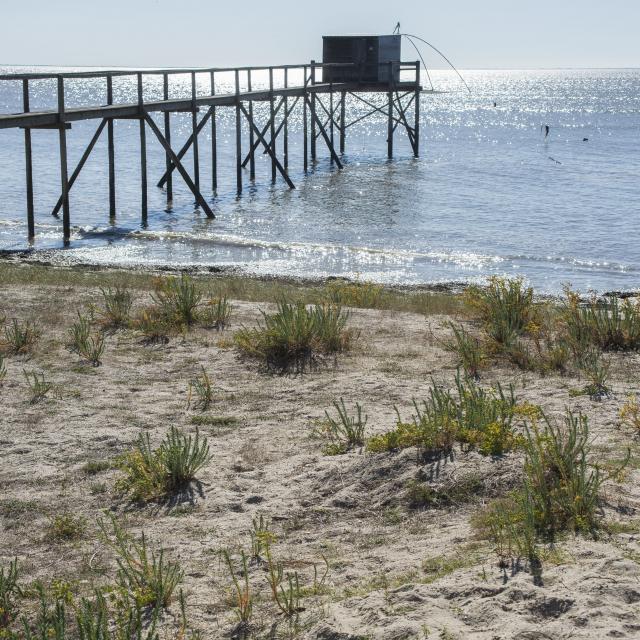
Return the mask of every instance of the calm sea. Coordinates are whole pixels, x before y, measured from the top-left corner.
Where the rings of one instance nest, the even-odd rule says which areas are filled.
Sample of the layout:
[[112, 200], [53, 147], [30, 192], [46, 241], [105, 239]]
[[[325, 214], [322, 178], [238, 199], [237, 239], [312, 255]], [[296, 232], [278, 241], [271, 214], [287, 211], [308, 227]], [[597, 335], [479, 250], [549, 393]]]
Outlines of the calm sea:
[[[261, 156], [256, 180], [239, 199], [235, 197], [233, 109], [222, 109], [219, 121], [219, 195], [210, 199], [218, 219], [210, 220], [194, 209], [192, 196], [176, 176], [174, 208], [167, 212], [164, 193], [151, 185], [148, 228], [140, 227], [138, 123], [131, 121], [116, 122], [117, 219], [109, 224], [106, 135], [100, 141], [71, 193], [72, 243], [69, 249], [62, 249], [60, 223], [49, 214], [60, 194], [56, 131], [34, 131], [37, 251], [54, 249], [58, 260], [102, 263], [236, 266], [254, 273], [317, 277], [339, 275], [390, 283], [412, 284], [481, 279], [491, 274], [523, 275], [542, 292], [556, 293], [568, 282], [581, 290], [640, 289], [640, 70], [546, 70], [542, 71], [464, 71], [470, 95], [451, 72], [432, 72], [434, 87], [446, 93], [422, 97], [421, 158], [413, 160], [406, 137], [396, 135], [396, 160], [386, 161], [386, 119], [379, 115], [349, 128], [343, 171], [332, 168], [321, 139], [318, 143], [319, 161], [306, 176], [302, 171], [301, 110], [294, 114], [290, 128], [290, 173], [298, 189], [290, 192], [280, 180], [274, 188], [270, 183], [270, 161]], [[0, 131], [0, 249], [26, 249], [23, 138], [21, 130]], [[95, 81], [80, 80], [68, 83], [67, 104], [104, 103], [104, 87]], [[77, 123], [69, 134], [70, 169], [75, 166], [97, 123]], [[0, 82], [0, 112], [21, 111], [20, 83]], [[56, 90], [50, 81], [37, 81], [32, 86], [32, 109], [54, 107]], [[164, 152], [148, 132], [150, 185], [164, 173]], [[210, 195], [209, 127], [201, 141], [201, 179], [206, 196]], [[135, 102], [135, 81], [123, 78], [115, 83], [116, 101]], [[178, 114], [172, 117], [177, 147], [190, 133], [190, 115]], [[171, 83], [172, 96], [189, 96], [189, 78], [178, 76]], [[348, 118], [355, 119], [369, 110], [363, 103], [348, 103]], [[148, 96], [160, 96], [160, 84], [147, 87]], [[547, 139], [540, 130], [543, 125], [551, 127]], [[225, 78], [220, 78], [218, 92], [225, 91]], [[204, 76], [201, 92], [210, 90]], [[256, 114], [265, 121], [264, 106]], [[5, 67], [2, 72], [25, 70]]]

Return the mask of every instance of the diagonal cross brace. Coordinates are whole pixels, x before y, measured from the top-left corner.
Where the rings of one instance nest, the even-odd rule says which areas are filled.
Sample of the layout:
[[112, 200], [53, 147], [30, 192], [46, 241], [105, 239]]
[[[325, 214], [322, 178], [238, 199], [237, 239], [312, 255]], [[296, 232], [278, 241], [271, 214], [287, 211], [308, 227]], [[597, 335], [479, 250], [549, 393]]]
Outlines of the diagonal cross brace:
[[[250, 149], [242, 163], [242, 167], [245, 168], [249, 162], [251, 157], [251, 154], [256, 151], [261, 144], [259, 140], [258, 141], [254, 141], [253, 145]], [[278, 114], [286, 99], [282, 98], [275, 109], [274, 114], [274, 118]], [[267, 123], [262, 129], [262, 135], [265, 136], [269, 129], [271, 123]], [[276, 137], [280, 131], [280, 127], [276, 133]]]
[[285, 170], [277, 158], [271, 145], [266, 140], [264, 136], [255, 124], [251, 119], [248, 112], [242, 103], [239, 103], [240, 110], [243, 112], [250, 126], [256, 135], [260, 144], [262, 144], [269, 155], [273, 160], [277, 169], [288, 185], [291, 189], [295, 189], [295, 186]]
[[[84, 152], [76, 168], [70, 177], [68, 183], [67, 194], [75, 182], [90, 155], [102, 132], [108, 121], [107, 119], [103, 119]], [[57, 217], [60, 210], [63, 204], [63, 197], [61, 194], [52, 212], [52, 216]]]
[[195, 185], [188, 173], [160, 130], [146, 109], [142, 108], [142, 113], [145, 121], [149, 126], [162, 146], [176, 168], [195, 197], [198, 205], [201, 206], [208, 218], [216, 218], [209, 205]]
[[[195, 134], [192, 132], [188, 139], [178, 153], [177, 156], [180, 160], [184, 157], [193, 143], [195, 135], [199, 134], [207, 123], [212, 114], [213, 107], [210, 107], [197, 126]], [[164, 187], [170, 174], [176, 169], [175, 163], [171, 162], [169, 167], [156, 185], [160, 188]]]
[[311, 102], [307, 95], [305, 99], [311, 113], [312, 120], [316, 123], [333, 159], [338, 167], [342, 170], [343, 166], [334, 148], [319, 118], [315, 112], [311, 107]]

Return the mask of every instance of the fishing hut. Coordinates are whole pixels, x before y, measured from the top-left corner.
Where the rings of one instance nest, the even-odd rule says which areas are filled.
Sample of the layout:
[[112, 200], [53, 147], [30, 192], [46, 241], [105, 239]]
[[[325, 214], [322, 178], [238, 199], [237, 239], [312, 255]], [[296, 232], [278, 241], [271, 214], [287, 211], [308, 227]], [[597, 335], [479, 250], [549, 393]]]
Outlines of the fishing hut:
[[[345, 153], [347, 129], [374, 114], [386, 117], [388, 159], [394, 156], [394, 134], [398, 126], [405, 130], [414, 156], [419, 156], [420, 123], [420, 62], [402, 62], [400, 35], [375, 36], [324, 36], [323, 41], [323, 60], [294, 65], [224, 68], [118, 70], [63, 73], [21, 73], [0, 75], [0, 82], [22, 83], [22, 112], [0, 115], [0, 129], [19, 128], [24, 130], [26, 213], [29, 241], [35, 237], [35, 222], [32, 136], [42, 129], [57, 129], [60, 164], [60, 196], [51, 214], [58, 217], [62, 211], [63, 241], [68, 245], [71, 235], [70, 192], [100, 137], [106, 130], [110, 220], [115, 221], [117, 208], [114, 126], [116, 119], [138, 120], [141, 203], [141, 224], [146, 226], [148, 211], [148, 175], [147, 166], [148, 134], [159, 144], [165, 157], [165, 170], [156, 185], [165, 190], [168, 208], [173, 203], [173, 180], [177, 172], [194, 196], [196, 204], [209, 218], [214, 218], [215, 197], [220, 189], [218, 177], [218, 122], [221, 109], [231, 110], [235, 117], [235, 191], [241, 196], [245, 180], [254, 181], [256, 174], [256, 154], [262, 152], [270, 158], [272, 184], [280, 177], [290, 189], [296, 188], [290, 176], [289, 148], [290, 120], [295, 109], [302, 110], [303, 171], [316, 161], [320, 146], [339, 170], [343, 165], [340, 157]], [[66, 107], [65, 83], [88, 78], [103, 82], [105, 103]], [[74, 122], [93, 120], [98, 126], [76, 165], [70, 172], [67, 154], [68, 139]], [[30, 105], [30, 83], [46, 79], [55, 82], [57, 105], [54, 110], [31, 110]], [[137, 99], [125, 104], [114, 101], [114, 79], [123, 76], [135, 78]], [[171, 114], [191, 113], [190, 135], [179, 148], [172, 137]], [[190, 95], [175, 98], [169, 91], [171, 77], [185, 74], [190, 77]], [[211, 175], [205, 188], [200, 169], [200, 157], [203, 152], [211, 153]], [[347, 111], [347, 97], [364, 104], [368, 111], [350, 120]], [[162, 82], [162, 98], [150, 99], [147, 84]], [[254, 103], [268, 103], [267, 117], [259, 121], [254, 110]], [[223, 74], [233, 77], [232, 88], [221, 91], [217, 83]], [[268, 83], [258, 88], [255, 79], [258, 73], [267, 74]], [[200, 138], [206, 126], [210, 128], [206, 152]], [[182, 161], [190, 150], [193, 164], [188, 167]], [[372, 100], [372, 94], [381, 94], [383, 99]], [[293, 75], [303, 80], [290, 81]]]

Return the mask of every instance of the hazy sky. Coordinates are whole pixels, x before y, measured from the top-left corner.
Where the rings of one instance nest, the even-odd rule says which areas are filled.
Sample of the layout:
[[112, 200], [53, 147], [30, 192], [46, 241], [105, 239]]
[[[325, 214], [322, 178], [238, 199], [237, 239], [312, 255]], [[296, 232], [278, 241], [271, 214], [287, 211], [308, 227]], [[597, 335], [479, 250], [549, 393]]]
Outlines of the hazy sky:
[[[0, 0], [0, 64], [100, 65], [105, 66], [210, 66], [257, 64], [300, 63], [321, 56], [322, 34], [389, 33], [399, 20], [403, 31], [420, 35], [442, 49], [460, 68], [610, 67], [640, 67], [640, 0], [451, 0], [445, 1], [411, 0], [395, 3], [379, 0], [326, 0], [320, 3], [297, 0], [67, 0]], [[430, 67], [441, 66], [439, 60], [430, 53], [426, 60]], [[417, 54], [405, 45], [403, 59], [415, 59]]]

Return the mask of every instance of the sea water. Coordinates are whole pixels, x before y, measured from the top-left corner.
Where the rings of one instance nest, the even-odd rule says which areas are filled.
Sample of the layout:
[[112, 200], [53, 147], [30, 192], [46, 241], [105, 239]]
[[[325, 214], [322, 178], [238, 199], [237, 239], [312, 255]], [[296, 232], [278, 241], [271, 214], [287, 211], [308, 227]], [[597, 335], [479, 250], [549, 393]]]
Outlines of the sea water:
[[[33, 131], [36, 237], [32, 251], [62, 262], [233, 267], [250, 273], [308, 277], [342, 276], [395, 284], [420, 284], [457, 281], [480, 281], [492, 274], [524, 277], [541, 292], [558, 293], [566, 283], [586, 292], [640, 289], [640, 70], [463, 71], [470, 93], [452, 72], [436, 71], [422, 77], [423, 86], [442, 92], [422, 95], [420, 157], [415, 159], [401, 126], [395, 132], [395, 160], [386, 160], [387, 119], [378, 113], [348, 128], [343, 170], [332, 165], [322, 137], [318, 139], [318, 162], [303, 174], [301, 105], [296, 106], [289, 124], [289, 171], [296, 188], [290, 191], [281, 179], [272, 187], [270, 159], [259, 152], [255, 184], [244, 175], [245, 189], [240, 198], [235, 195], [235, 109], [218, 108], [218, 193], [211, 194], [211, 129], [207, 124], [200, 139], [201, 188], [217, 217], [211, 221], [194, 206], [194, 198], [176, 172], [174, 180], [174, 203], [168, 211], [165, 193], [154, 186], [164, 171], [165, 153], [148, 129], [149, 214], [147, 226], [141, 225], [138, 121], [115, 123], [117, 216], [109, 222], [106, 131], [71, 191], [72, 240], [69, 248], [63, 248], [61, 222], [50, 214], [60, 194], [57, 130]], [[0, 250], [29, 249], [26, 237], [24, 141], [22, 130], [0, 130]], [[67, 80], [66, 105], [105, 104], [104, 80]], [[99, 123], [95, 121], [74, 123], [68, 136], [70, 173]], [[43, 80], [31, 82], [31, 110], [54, 109], [56, 101], [55, 81]], [[21, 112], [21, 83], [0, 81], [0, 113]], [[190, 113], [172, 115], [173, 144], [178, 149], [191, 133]], [[116, 102], [136, 102], [135, 77], [114, 79]], [[190, 77], [177, 75], [171, 79], [171, 97], [190, 96]], [[346, 110], [348, 123], [371, 111], [368, 105], [349, 97]], [[160, 99], [162, 80], [150, 78], [144, 96]], [[256, 120], [267, 123], [268, 105], [255, 104]], [[198, 91], [206, 95], [210, 89], [207, 75], [199, 76]], [[231, 78], [221, 77], [216, 92], [231, 91]], [[385, 94], [364, 96], [382, 108]], [[44, 69], [4, 67], [2, 73]], [[189, 152], [183, 162], [191, 171], [193, 160]], [[247, 149], [246, 126], [242, 148]]]

